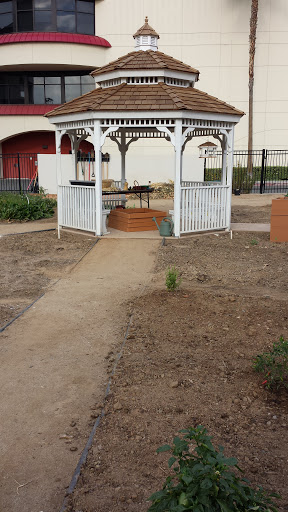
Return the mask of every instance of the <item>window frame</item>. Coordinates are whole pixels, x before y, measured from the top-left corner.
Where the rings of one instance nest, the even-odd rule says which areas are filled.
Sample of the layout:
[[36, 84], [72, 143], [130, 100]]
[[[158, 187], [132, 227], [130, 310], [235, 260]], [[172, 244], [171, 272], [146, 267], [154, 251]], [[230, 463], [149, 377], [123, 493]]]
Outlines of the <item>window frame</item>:
[[[50, 9], [40, 9], [35, 7], [35, 0], [32, 0], [32, 23], [33, 29], [29, 31], [18, 30], [18, 12], [30, 12], [31, 9], [17, 9], [17, 0], [12, 0], [12, 5], [13, 29], [11, 32], [4, 32], [7, 33], [12, 33], [19, 32], [17, 33], [28, 32], [62, 32], [57, 29], [57, 11], [62, 12], [67, 12], [63, 9], [57, 9], [57, 0], [51, 0], [51, 11], [52, 29], [48, 31], [35, 30], [35, 11], [47, 10], [50, 11]], [[93, 11], [90, 15], [93, 19], [93, 29], [92, 34], [81, 32], [78, 31], [78, 14], [90, 14], [85, 12], [78, 9], [78, 0], [75, 0], [75, 10], [70, 12], [74, 14], [75, 22], [75, 32], [66, 32], [68, 33], [90, 35], [95, 35], [95, 1], [91, 0], [81, 0], [86, 1], [93, 5]]]
[[[5, 95], [9, 102], [4, 104], [17, 104], [15, 103], [10, 103], [10, 93], [9, 86], [14, 84], [9, 84], [8, 81], [10, 76], [19, 76], [23, 77], [24, 89], [24, 102], [18, 105], [48, 105], [48, 103], [30, 103], [29, 99], [30, 95], [30, 89], [31, 85], [34, 86], [34, 84], [29, 84], [29, 78], [38, 77], [44, 77], [43, 87], [44, 85], [44, 96], [45, 94], [45, 89], [46, 85], [52, 85], [50, 84], [46, 84], [46, 78], [53, 77], [60, 77], [60, 83], [54, 85], [60, 88], [61, 104], [65, 103], [67, 101], [65, 95], [66, 94], [65, 87], [65, 77], [74, 76], [79, 77], [80, 95], [84, 94], [82, 88], [83, 84], [81, 78], [84, 76], [89, 76], [91, 69], [82, 71], [78, 70], [70, 70], [65, 72], [53, 71], [46, 72], [42, 71], [37, 72], [37, 71], [26, 72], [20, 75], [19, 72], [9, 72], [11, 73], [3, 72], [0, 73], [0, 85], [4, 85], [6, 89]], [[92, 82], [91, 85], [93, 91], [93, 85], [95, 89], [95, 87], [93, 78], [91, 77]], [[57, 103], [51, 103], [51, 106], [59, 104]]]

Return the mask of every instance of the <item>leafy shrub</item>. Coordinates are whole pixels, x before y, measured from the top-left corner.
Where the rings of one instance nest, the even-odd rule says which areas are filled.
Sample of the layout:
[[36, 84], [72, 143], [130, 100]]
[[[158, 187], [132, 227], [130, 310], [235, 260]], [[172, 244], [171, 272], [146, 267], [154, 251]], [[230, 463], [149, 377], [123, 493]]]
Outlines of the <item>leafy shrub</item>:
[[179, 273], [177, 269], [176, 269], [174, 265], [173, 267], [167, 269], [166, 274], [166, 287], [168, 291], [175, 291], [180, 285], [183, 279], [179, 278]]
[[42, 195], [29, 195], [7, 194], [0, 194], [0, 220], [37, 220], [43, 218], [48, 218], [53, 216], [57, 201], [46, 197]]
[[[238, 477], [230, 468], [234, 467], [238, 468], [236, 458], [225, 458], [223, 452], [223, 447], [219, 447], [219, 452], [214, 448], [205, 428], [200, 425], [195, 428], [181, 430], [182, 438], [174, 437], [173, 446], [165, 445], [157, 449], [158, 453], [168, 451], [173, 452], [167, 464], [170, 468], [174, 466], [175, 477], [168, 476], [162, 490], [152, 494], [149, 500], [153, 502], [148, 512], [182, 512], [186, 511], [203, 512], [247, 512], [251, 510], [261, 512], [276, 512], [275, 504], [271, 499], [280, 497], [273, 493], [267, 493], [260, 487], [254, 490], [246, 479]], [[192, 451], [191, 441], [195, 444]]]
[[281, 336], [279, 342], [273, 343], [273, 349], [269, 352], [265, 352], [257, 356], [253, 364], [253, 368], [258, 372], [263, 374], [265, 378], [263, 385], [270, 390], [282, 388], [281, 387], [288, 389], [288, 341]]

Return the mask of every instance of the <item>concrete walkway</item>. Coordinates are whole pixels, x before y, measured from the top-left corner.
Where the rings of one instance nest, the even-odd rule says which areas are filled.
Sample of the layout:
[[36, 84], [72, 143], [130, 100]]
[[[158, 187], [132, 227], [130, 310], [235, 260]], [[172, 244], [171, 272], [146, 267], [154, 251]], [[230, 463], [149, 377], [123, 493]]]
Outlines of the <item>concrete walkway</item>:
[[259, 232], [270, 232], [270, 224], [262, 223], [231, 223], [231, 230], [234, 231]]
[[29, 310], [12, 324], [1, 334], [0, 385], [1, 392], [0, 403], [1, 430], [0, 447], [1, 468], [0, 473], [0, 510], [4, 512], [59, 512], [68, 486], [91, 429], [91, 414], [95, 416], [95, 408], [102, 403], [107, 380], [107, 357], [112, 349], [115, 355], [123, 339], [127, 324], [126, 302], [139, 295], [149, 280], [160, 241], [101, 239], [76, 267], [53, 287]]

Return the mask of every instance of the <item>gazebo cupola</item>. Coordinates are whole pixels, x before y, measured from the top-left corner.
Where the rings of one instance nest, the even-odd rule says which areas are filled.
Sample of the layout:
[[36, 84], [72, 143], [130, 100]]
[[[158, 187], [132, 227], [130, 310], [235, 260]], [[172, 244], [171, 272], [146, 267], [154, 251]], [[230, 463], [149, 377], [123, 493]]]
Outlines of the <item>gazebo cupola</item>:
[[161, 37], [157, 33], [148, 23], [148, 18], [146, 15], [144, 25], [134, 34], [134, 38], [136, 42], [135, 50], [137, 51], [141, 50], [145, 51], [149, 50], [158, 51], [158, 39]]
[[158, 50], [158, 42], [159, 36], [155, 30], [148, 24], [148, 17], [146, 17], [144, 24], [133, 36], [136, 41], [136, 45], [135, 50], [103, 67], [92, 72], [91, 74], [95, 79], [95, 85], [99, 85], [102, 88], [111, 88], [122, 84], [133, 85], [153, 85], [162, 83], [171, 86], [186, 87], [184, 88], [193, 87], [199, 78], [199, 71], [196, 69], [163, 53]]

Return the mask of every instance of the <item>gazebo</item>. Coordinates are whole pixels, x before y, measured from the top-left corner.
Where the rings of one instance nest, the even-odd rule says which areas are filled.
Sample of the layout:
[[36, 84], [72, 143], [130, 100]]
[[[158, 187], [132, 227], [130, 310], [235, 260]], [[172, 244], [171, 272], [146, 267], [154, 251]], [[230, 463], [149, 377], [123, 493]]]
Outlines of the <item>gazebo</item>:
[[[200, 231], [230, 229], [232, 184], [234, 128], [244, 113], [232, 106], [195, 88], [195, 84], [199, 78], [199, 71], [186, 64], [158, 51], [158, 42], [159, 36], [145, 18], [145, 23], [133, 36], [136, 42], [135, 50], [91, 73], [95, 80], [96, 89], [45, 114], [56, 127], [56, 141], [58, 193], [58, 219], [59, 227], [71, 227], [95, 232], [98, 237], [102, 234], [102, 187], [101, 150], [107, 136], [116, 142], [121, 154], [121, 185], [125, 184], [125, 160], [129, 145], [140, 138], [164, 138], [172, 144], [175, 150], [174, 181], [174, 234], [176, 238], [182, 234]], [[208, 184], [204, 182], [182, 181], [182, 157], [186, 145], [193, 137], [207, 137], [212, 136], [220, 142], [222, 150], [222, 171], [220, 183]], [[80, 142], [90, 136], [95, 150], [95, 187], [63, 184], [61, 169], [61, 139], [65, 133], [69, 135], [76, 168], [71, 171], [71, 179], [76, 176], [77, 152]]]

